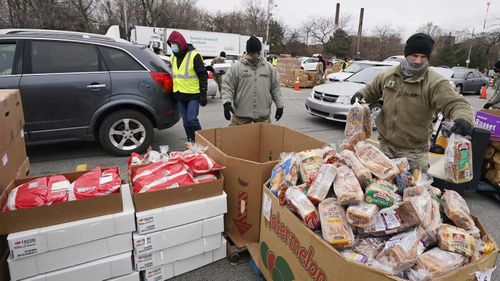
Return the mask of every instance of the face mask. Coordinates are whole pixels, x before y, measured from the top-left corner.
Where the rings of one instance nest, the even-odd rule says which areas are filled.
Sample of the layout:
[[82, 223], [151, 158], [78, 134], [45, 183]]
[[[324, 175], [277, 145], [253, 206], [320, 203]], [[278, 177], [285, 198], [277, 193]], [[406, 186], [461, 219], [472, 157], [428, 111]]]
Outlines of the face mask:
[[259, 53], [251, 53], [253, 54], [248, 54], [246, 55], [247, 57], [246, 56], [247, 60], [251, 63], [249, 64], [256, 65], [260, 62], [261, 58], [261, 54]]
[[171, 45], [170, 47], [173, 53], [178, 53], [179, 51], [179, 46], [176, 44], [171, 44]]
[[419, 73], [429, 66], [427, 61], [423, 63], [418, 63], [412, 62], [407, 59], [403, 60], [400, 65], [402, 73], [406, 76], [410, 77], [415, 75]]

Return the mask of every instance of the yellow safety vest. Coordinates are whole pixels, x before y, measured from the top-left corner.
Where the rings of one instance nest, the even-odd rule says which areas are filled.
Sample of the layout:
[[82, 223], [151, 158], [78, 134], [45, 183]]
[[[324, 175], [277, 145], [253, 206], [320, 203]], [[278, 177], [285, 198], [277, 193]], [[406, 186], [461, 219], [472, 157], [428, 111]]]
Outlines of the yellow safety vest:
[[274, 66], [278, 65], [277, 64], [278, 59], [277, 58], [273, 58], [272, 61], [272, 65]]
[[180, 67], [178, 67], [177, 60], [176, 56], [172, 55], [170, 59], [173, 73], [173, 92], [179, 92], [189, 94], [196, 94], [200, 93], [199, 79], [194, 69], [194, 59], [198, 52], [191, 50], [185, 55]]

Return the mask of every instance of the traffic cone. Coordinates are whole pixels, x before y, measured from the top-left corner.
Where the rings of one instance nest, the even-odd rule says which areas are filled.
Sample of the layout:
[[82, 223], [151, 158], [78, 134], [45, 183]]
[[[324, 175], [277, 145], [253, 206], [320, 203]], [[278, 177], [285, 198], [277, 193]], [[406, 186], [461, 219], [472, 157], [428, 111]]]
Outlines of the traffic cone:
[[479, 98], [482, 99], [487, 99], [487, 95], [486, 97], [487, 91], [487, 85], [484, 85], [483, 89]]
[[295, 82], [295, 89], [296, 91], [300, 91], [300, 83], [298, 75], [297, 78]]

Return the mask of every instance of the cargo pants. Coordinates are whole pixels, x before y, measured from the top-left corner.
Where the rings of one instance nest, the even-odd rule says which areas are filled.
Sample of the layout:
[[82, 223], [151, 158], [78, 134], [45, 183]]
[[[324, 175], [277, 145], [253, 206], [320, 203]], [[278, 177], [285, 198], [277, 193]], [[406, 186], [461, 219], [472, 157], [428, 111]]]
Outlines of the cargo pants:
[[380, 144], [380, 148], [383, 153], [391, 159], [398, 158], [406, 157], [412, 171], [418, 169], [420, 169], [423, 173], [427, 173], [429, 168], [429, 156], [428, 158], [429, 147], [418, 148], [410, 149], [403, 149], [382, 141]]
[[261, 123], [271, 123], [271, 120], [269, 115], [267, 116], [255, 119], [243, 117], [239, 117], [235, 115], [232, 115], [231, 118], [231, 122], [229, 126], [235, 126], [247, 124], [263, 122]]
[[222, 98], [222, 78], [223, 74], [214, 74], [214, 79], [217, 84], [218, 88], [218, 93], [219, 91], [220, 98]]

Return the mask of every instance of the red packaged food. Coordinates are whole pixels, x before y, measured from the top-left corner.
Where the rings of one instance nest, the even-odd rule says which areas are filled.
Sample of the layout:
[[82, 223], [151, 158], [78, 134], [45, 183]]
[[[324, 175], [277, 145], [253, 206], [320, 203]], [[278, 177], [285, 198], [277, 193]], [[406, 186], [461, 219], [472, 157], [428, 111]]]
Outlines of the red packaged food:
[[158, 171], [170, 169], [168, 168], [173, 165], [177, 165], [180, 163], [176, 160], [171, 160], [167, 162], [163, 161], [149, 164], [142, 167], [136, 169], [132, 174], [132, 182], [134, 182], [141, 178], [141, 177], [148, 176], [157, 172]]
[[297, 214], [298, 214], [305, 223], [310, 229], [314, 230], [318, 228], [320, 224], [320, 219], [315, 207], [303, 192], [303, 191], [296, 187], [291, 187], [286, 190], [285, 197], [289, 207]]
[[45, 202], [45, 205], [50, 205], [56, 203], [66, 202], [69, 201], [69, 197], [71, 186], [71, 184], [67, 178], [61, 175], [56, 175], [48, 178], [48, 184], [47, 194]]
[[165, 170], [159, 171], [151, 175], [140, 178], [138, 181], [134, 182], [133, 188], [135, 193], [141, 193], [167, 189], [186, 186], [191, 185], [196, 183], [190, 173], [186, 169], [182, 169], [173, 171]]
[[121, 179], [118, 173], [118, 168], [113, 168], [106, 170], [103, 173], [100, 167], [97, 167], [89, 172], [81, 176], [73, 183], [72, 194], [76, 200], [88, 198], [92, 198], [97, 196], [101, 196], [111, 194], [118, 191], [121, 184]]
[[47, 192], [47, 185], [48, 177], [41, 177], [25, 183], [18, 186], [11, 191], [8, 196], [4, 211], [10, 211], [14, 210], [30, 208], [44, 205], [46, 200]]
[[204, 183], [213, 181], [217, 180], [217, 175], [214, 173], [208, 173], [210, 174], [201, 175], [194, 178], [194, 181], [197, 183]]
[[131, 168], [133, 166], [141, 165], [142, 164], [144, 159], [143, 158], [140, 154], [134, 153], [132, 153], [129, 159], [128, 164], [128, 168], [129, 172]]
[[193, 176], [196, 176], [223, 169], [224, 167], [218, 164], [207, 155], [203, 153], [197, 153], [195, 154], [190, 154], [182, 155], [180, 159], [182, 163], [186, 166]]

